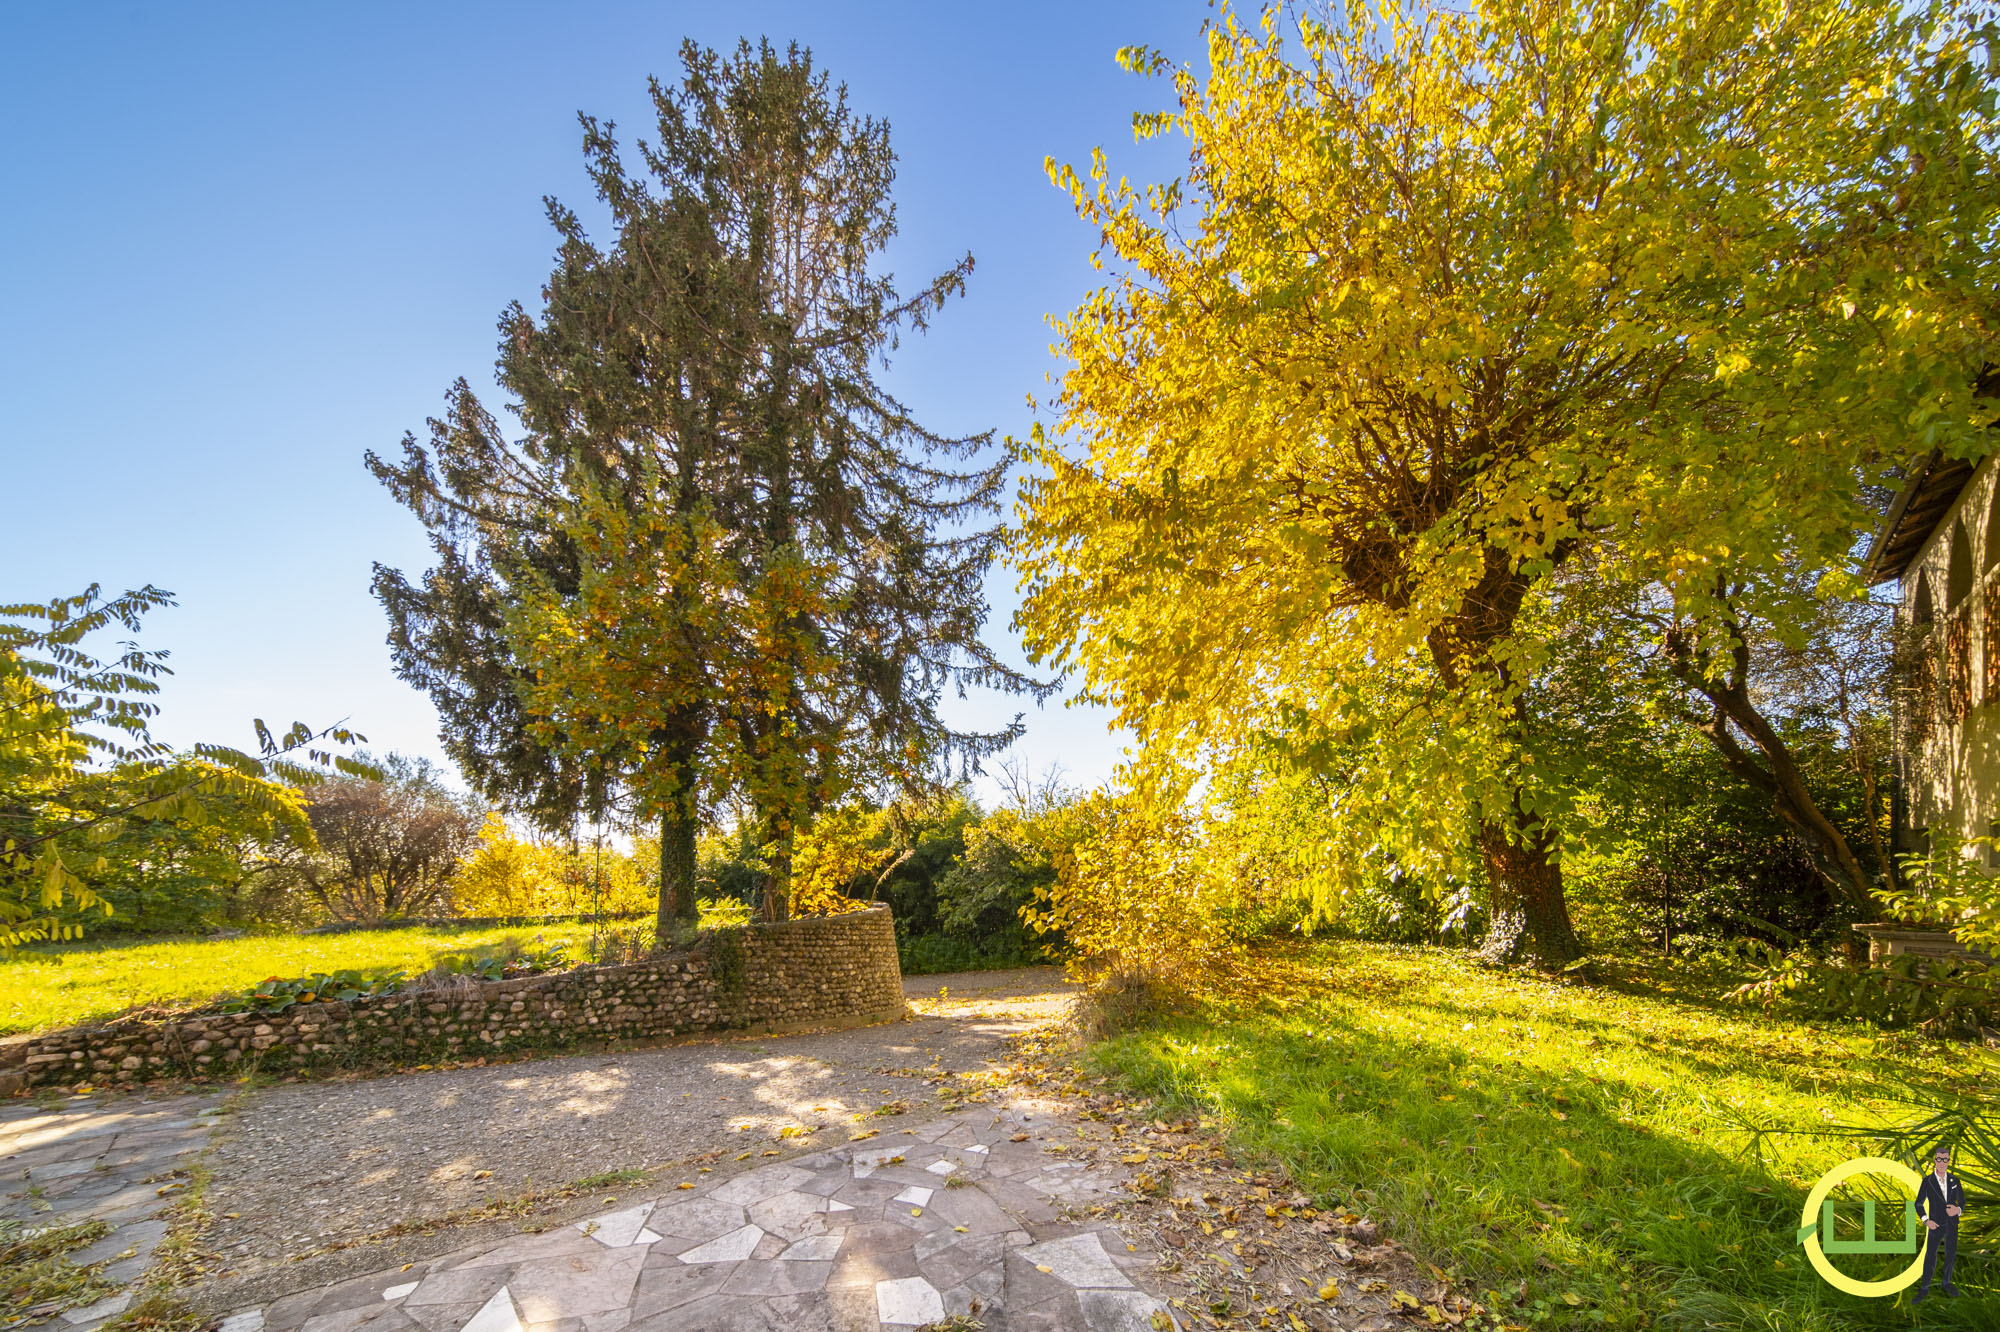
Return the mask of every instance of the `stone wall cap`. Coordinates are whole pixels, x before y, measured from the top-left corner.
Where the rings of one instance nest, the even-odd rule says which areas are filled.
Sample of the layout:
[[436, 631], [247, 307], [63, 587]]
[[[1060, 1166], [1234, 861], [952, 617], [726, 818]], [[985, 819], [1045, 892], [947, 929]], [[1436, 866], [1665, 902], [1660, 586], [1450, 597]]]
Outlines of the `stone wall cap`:
[[1950, 930], [1879, 922], [1853, 924], [1851, 928], [1855, 932], [1873, 938], [1888, 937], [1944, 943], [1959, 944], [1957, 937]]

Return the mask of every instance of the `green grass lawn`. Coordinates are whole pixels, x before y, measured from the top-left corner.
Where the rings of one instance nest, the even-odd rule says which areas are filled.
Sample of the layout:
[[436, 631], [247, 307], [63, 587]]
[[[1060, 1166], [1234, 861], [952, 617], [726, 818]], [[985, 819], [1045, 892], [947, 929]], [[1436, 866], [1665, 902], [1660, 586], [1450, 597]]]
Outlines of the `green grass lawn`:
[[[1376, 1216], [1395, 1237], [1521, 1326], [1557, 1328], [1767, 1329], [1772, 1332], [1888, 1327], [2000, 1329], [2000, 1278], [1994, 1258], [1960, 1251], [1956, 1280], [1966, 1299], [1862, 1299], [1836, 1292], [1813, 1274], [1795, 1237], [1807, 1188], [1830, 1166], [1867, 1151], [1859, 1144], [1788, 1135], [1753, 1151], [1741, 1120], [1797, 1126], [1905, 1120], [1924, 1089], [1974, 1090], [1963, 1047], [1907, 1035], [1778, 1020], [1713, 1001], [1720, 978], [1613, 961], [1604, 985], [1567, 984], [1483, 971], [1449, 950], [1338, 943], [1271, 960], [1258, 998], [1168, 1020], [1106, 1041], [1094, 1056], [1147, 1094], [1214, 1117], [1236, 1147], [1284, 1166], [1308, 1190]], [[1910, 1261], [1868, 1256], [1833, 1260], [1857, 1279], [1885, 1278]]]
[[405, 969], [413, 973], [428, 969], [440, 956], [493, 946], [509, 938], [580, 944], [593, 932], [590, 923], [454, 930], [428, 927], [318, 935], [256, 935], [230, 939], [105, 937], [23, 950], [11, 958], [0, 958], [0, 1034], [94, 1021], [142, 1004], [191, 1007], [224, 994], [241, 992], [272, 976], [291, 977], [343, 969]]

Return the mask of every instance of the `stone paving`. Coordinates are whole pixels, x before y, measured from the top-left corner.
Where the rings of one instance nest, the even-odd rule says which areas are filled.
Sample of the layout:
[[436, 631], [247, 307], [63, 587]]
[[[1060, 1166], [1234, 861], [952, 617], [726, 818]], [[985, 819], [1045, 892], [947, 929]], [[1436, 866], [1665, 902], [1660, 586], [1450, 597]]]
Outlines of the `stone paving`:
[[291, 1295], [229, 1315], [219, 1332], [741, 1332], [782, 1328], [789, 1332], [907, 1331], [961, 1316], [989, 1332], [1145, 1332], [1177, 1327], [1153, 1280], [1154, 1255], [1139, 1252], [1088, 1210], [1117, 1192], [1118, 1179], [1082, 1163], [1053, 1159], [1035, 1141], [1046, 1115], [1017, 1106], [973, 1111], [725, 1178], [698, 1176], [661, 1197], [624, 1205], [564, 1227]]
[[[81, 1265], [105, 1263], [100, 1278], [130, 1288], [144, 1273], [169, 1224], [159, 1215], [172, 1205], [185, 1180], [183, 1172], [205, 1149], [220, 1097], [183, 1096], [158, 1100], [133, 1098], [104, 1103], [79, 1099], [49, 1110], [32, 1104], [0, 1106], [0, 1216], [20, 1222], [26, 1231], [99, 1219], [115, 1227], [102, 1240], [65, 1256]], [[87, 1307], [65, 1311], [58, 1325], [70, 1332], [85, 1332], [124, 1310], [131, 1298], [129, 1290]]]

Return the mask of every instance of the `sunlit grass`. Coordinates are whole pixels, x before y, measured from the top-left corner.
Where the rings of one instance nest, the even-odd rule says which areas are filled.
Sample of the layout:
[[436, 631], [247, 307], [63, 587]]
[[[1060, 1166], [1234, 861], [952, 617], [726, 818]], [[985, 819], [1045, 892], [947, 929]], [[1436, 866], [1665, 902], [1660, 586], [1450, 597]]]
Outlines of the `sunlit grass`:
[[288, 978], [343, 969], [424, 971], [443, 955], [491, 948], [509, 939], [569, 944], [571, 956], [581, 961], [594, 926], [573, 922], [552, 925], [447, 929], [427, 927], [317, 935], [261, 935], [232, 938], [102, 938], [25, 950], [11, 958], [0, 957], [0, 1034], [97, 1021], [137, 1006], [192, 1007], [222, 995], [242, 992], [273, 976]]
[[[1575, 985], [1486, 972], [1450, 951], [1343, 944], [1272, 960], [1260, 975], [1262, 996], [1114, 1039], [1098, 1055], [1145, 1091], [1212, 1114], [1240, 1148], [1281, 1161], [1309, 1190], [1377, 1216], [1413, 1251], [1451, 1272], [1516, 1323], [1533, 1327], [1811, 1330], [1910, 1325], [1908, 1300], [1862, 1300], [1835, 1292], [1812, 1273], [1795, 1238], [1806, 1188], [1832, 1164], [1862, 1151], [1852, 1143], [1784, 1136], [1751, 1153], [1741, 1121], [1799, 1126], [1903, 1119], [1911, 1108], [1898, 1089], [1963, 1086], [1962, 1050], [1916, 1038], [1774, 1020], [1704, 1000], [1700, 978], [1612, 965], [1610, 985]], [[2000, 1328], [1993, 1258], [1961, 1252], [1956, 1282], [1968, 1298], [1923, 1305], [1926, 1327]], [[1842, 1269], [1865, 1280], [1889, 1275], [1910, 1260], [1842, 1257]]]

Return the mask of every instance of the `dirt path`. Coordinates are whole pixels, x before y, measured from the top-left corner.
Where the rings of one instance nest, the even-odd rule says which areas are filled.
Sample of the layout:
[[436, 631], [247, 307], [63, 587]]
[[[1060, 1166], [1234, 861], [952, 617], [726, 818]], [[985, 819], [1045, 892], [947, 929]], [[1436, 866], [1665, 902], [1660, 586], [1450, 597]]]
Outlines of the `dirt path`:
[[[492, 1209], [616, 1172], [687, 1166], [690, 1181], [702, 1163], [731, 1162], [743, 1152], [791, 1154], [846, 1142], [860, 1115], [889, 1126], [897, 1121], [875, 1111], [902, 1106], [911, 1123], [949, 1104], [962, 1075], [987, 1069], [1005, 1053], [1007, 1039], [1060, 1013], [1069, 988], [1055, 969], [912, 978], [904, 985], [916, 1014], [911, 1020], [849, 1031], [757, 1039], [721, 1039], [642, 1050], [269, 1087], [238, 1096], [208, 1155], [207, 1205], [216, 1222], [203, 1238], [216, 1278], [234, 1285], [318, 1255], [317, 1268], [367, 1270], [367, 1250], [430, 1249], [452, 1237], [415, 1234], [443, 1220]], [[576, 1203], [589, 1208], [617, 1189], [607, 1182]]]

